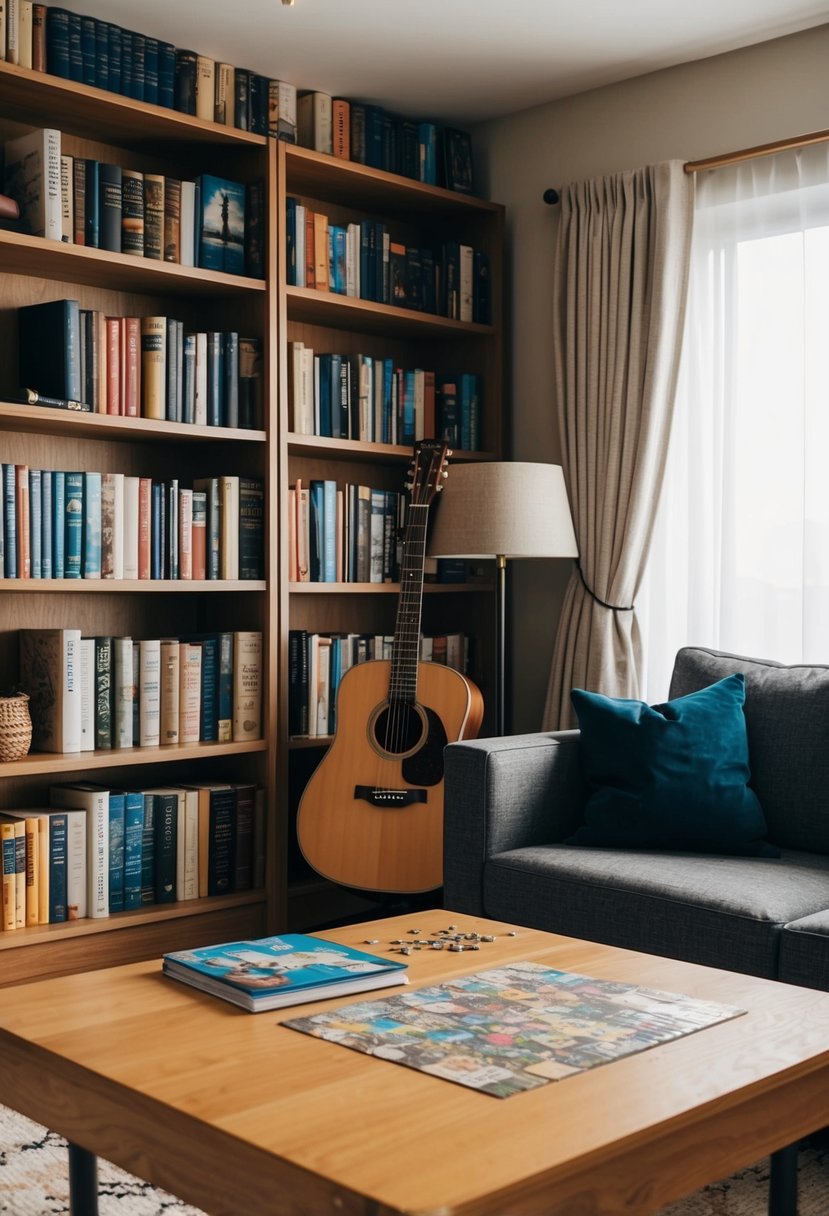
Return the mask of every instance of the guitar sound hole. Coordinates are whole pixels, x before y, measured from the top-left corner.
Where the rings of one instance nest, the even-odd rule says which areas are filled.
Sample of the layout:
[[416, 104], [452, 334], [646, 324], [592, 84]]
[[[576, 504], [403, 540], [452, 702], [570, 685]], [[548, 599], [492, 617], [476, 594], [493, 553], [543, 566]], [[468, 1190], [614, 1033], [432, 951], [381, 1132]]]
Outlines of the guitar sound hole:
[[420, 744], [424, 735], [425, 725], [423, 719], [416, 706], [407, 704], [387, 705], [374, 717], [371, 727], [374, 742], [381, 751], [393, 755], [405, 755], [415, 750]]

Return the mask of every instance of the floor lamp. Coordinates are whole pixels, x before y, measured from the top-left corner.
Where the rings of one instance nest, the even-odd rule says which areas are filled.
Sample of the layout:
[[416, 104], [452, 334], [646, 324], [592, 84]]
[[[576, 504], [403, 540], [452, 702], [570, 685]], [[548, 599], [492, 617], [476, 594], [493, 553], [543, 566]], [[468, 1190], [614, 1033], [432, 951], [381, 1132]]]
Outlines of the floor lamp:
[[561, 466], [522, 462], [452, 464], [441, 497], [436, 506], [428, 552], [432, 557], [495, 558], [497, 563], [496, 662], [496, 722], [498, 735], [505, 735], [506, 684], [505, 679], [506, 565], [507, 558], [577, 557], [578, 552]]

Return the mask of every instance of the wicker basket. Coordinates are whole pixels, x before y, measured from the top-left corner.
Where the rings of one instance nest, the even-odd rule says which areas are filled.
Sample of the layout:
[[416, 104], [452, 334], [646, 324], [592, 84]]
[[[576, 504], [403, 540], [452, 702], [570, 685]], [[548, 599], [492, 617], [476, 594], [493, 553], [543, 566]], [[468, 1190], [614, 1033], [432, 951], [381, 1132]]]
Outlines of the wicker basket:
[[28, 703], [30, 698], [24, 692], [13, 695], [0, 697], [0, 763], [20, 759], [28, 753], [31, 744], [32, 726]]

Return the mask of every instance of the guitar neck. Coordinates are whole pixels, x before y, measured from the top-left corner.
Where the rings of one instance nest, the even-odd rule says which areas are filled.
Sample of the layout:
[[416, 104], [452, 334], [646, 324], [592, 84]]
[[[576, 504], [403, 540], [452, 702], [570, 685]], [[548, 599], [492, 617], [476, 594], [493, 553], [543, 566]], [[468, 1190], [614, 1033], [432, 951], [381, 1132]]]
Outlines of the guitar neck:
[[407, 510], [402, 550], [401, 585], [397, 611], [391, 666], [389, 701], [413, 704], [416, 700], [426, 540], [429, 503], [410, 503]]

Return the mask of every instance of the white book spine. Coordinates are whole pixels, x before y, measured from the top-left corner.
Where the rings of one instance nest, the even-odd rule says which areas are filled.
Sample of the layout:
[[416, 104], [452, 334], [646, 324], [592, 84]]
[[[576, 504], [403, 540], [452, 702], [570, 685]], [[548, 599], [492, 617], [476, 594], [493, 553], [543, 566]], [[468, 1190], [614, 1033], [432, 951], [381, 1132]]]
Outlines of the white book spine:
[[74, 160], [72, 156], [61, 154], [61, 238], [64, 243], [74, 243]]
[[196, 117], [205, 121], [213, 122], [215, 114], [215, 60], [203, 55], [198, 55], [196, 65], [195, 99], [196, 103]]
[[83, 810], [67, 811], [66, 874], [66, 896], [67, 920], [86, 919], [88, 906], [87, 885], [87, 816]]
[[95, 793], [94, 801], [87, 813], [87, 869], [88, 915], [91, 919], [109, 917], [109, 791], [102, 790]]
[[19, 64], [19, 0], [6, 0], [7, 10], [6, 45], [6, 60], [10, 63]]
[[262, 674], [262, 633], [255, 631], [239, 631], [234, 633], [233, 678], [233, 741], [262, 738], [261, 688]]
[[179, 898], [185, 900], [198, 898], [198, 840], [199, 832], [198, 809], [198, 790], [186, 790], [184, 800], [184, 830], [180, 837], [184, 842], [183, 887]]
[[93, 751], [95, 746], [94, 699], [95, 673], [95, 638], [81, 638], [78, 645], [79, 653], [80, 730], [80, 751]]
[[193, 491], [187, 487], [179, 490], [179, 577], [184, 580], [192, 580], [192, 513]]
[[112, 646], [114, 671], [114, 716], [113, 747], [117, 749], [132, 747], [133, 737], [133, 696], [134, 684], [133, 661], [133, 642], [131, 637], [114, 637]]
[[123, 520], [122, 537], [123, 569], [122, 578], [129, 579], [138, 579], [138, 552], [139, 478], [135, 476], [125, 476], [123, 496]]
[[220, 546], [220, 578], [230, 580], [239, 579], [239, 477], [234, 475], [224, 475], [219, 478], [220, 486], [220, 525], [221, 529]]
[[113, 473], [113, 514], [114, 518], [113, 529], [113, 577], [120, 580], [124, 578], [124, 504], [125, 476], [122, 472]]
[[80, 726], [80, 703], [81, 697], [79, 659], [80, 630], [69, 629], [64, 631], [64, 701], [63, 724], [63, 752], [77, 752], [81, 751]]
[[0, 61], [6, 61], [7, 19], [6, 6], [7, 0], [0, 0]]
[[160, 639], [145, 639], [140, 642], [139, 693], [139, 738], [140, 746], [159, 746], [160, 736]]
[[44, 133], [44, 154], [43, 179], [44, 201], [44, 234], [46, 238], [61, 241], [63, 227], [61, 193], [61, 136], [59, 130], [47, 129]]

